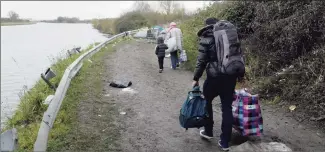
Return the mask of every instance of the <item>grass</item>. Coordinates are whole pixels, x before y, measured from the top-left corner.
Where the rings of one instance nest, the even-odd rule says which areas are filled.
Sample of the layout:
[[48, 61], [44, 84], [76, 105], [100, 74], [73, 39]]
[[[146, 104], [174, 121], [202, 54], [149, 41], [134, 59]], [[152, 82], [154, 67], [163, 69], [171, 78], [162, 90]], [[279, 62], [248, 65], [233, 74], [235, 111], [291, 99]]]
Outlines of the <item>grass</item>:
[[[78, 75], [72, 82], [67, 93], [53, 128], [50, 134], [48, 146], [48, 151], [61, 151], [62, 148], [69, 147], [75, 147], [69, 144], [73, 143], [76, 144], [74, 141], [75, 137], [68, 134], [71, 133], [74, 135], [79, 135], [75, 132], [78, 127], [76, 122], [78, 121], [78, 105], [80, 101], [87, 98], [87, 92], [91, 91], [98, 95], [101, 94], [101, 90], [103, 87], [101, 81], [101, 77], [97, 72], [103, 70], [103, 64], [97, 64], [103, 62], [102, 57], [107, 53], [112, 50], [112, 47], [106, 47], [97, 53], [90, 59], [94, 64], [86, 61], [83, 66]], [[84, 83], [89, 83], [94, 84], [89, 87]]]
[[[42, 80], [38, 80], [34, 86], [29, 90], [24, 92], [21, 98], [20, 103], [15, 113], [12, 118], [7, 120], [5, 130], [15, 127], [18, 131], [18, 146], [17, 151], [32, 151], [34, 143], [36, 140], [41, 119], [42, 119], [43, 113], [47, 110], [47, 105], [42, 104], [47, 96], [56, 93], [50, 89], [46, 83]], [[49, 149], [55, 149], [52, 147], [59, 147], [63, 145], [63, 139], [58, 137], [66, 135], [72, 129], [72, 125], [75, 120], [76, 110], [77, 105], [80, 100], [82, 96], [82, 92], [89, 91], [83, 85], [87, 76], [84, 72], [91, 69], [90, 62], [85, 61], [83, 66], [81, 70], [76, 77], [72, 80], [69, 88], [60, 109], [55, 121], [54, 126], [51, 131], [50, 136], [50, 140], [48, 144]], [[83, 53], [91, 49], [95, 45], [91, 45], [86, 49], [85, 49], [79, 54], [75, 54], [68, 58], [60, 58], [50, 67], [56, 72], [56, 77], [55, 77], [49, 81], [57, 87], [67, 67]], [[122, 41], [118, 39], [114, 42]], [[99, 57], [96, 53], [94, 57]], [[103, 49], [108, 49], [108, 46]], [[96, 79], [92, 80], [95, 81]]]
[[34, 24], [37, 22], [1, 22], [1, 26], [8, 26], [23, 25], [27, 25]]
[[[47, 108], [47, 105], [43, 104], [43, 102], [47, 96], [55, 93], [44, 81], [40, 79], [36, 83], [29, 91], [25, 90], [21, 98], [20, 99], [20, 103], [15, 113], [12, 118], [8, 119], [6, 123], [6, 129], [13, 128], [17, 128], [18, 132], [18, 139], [19, 147], [18, 151], [31, 150], [36, 139], [39, 127], [39, 125], [43, 115]], [[56, 59], [56, 63], [50, 67], [56, 72], [56, 77], [55, 77], [49, 81], [57, 87], [63, 75], [65, 70], [74, 60], [78, 58], [82, 54], [75, 54], [68, 58], [64, 58], [66, 59], [60, 58]], [[90, 45], [90, 47], [86, 48], [81, 52], [83, 53], [91, 49], [94, 45]]]
[[[55, 123], [50, 136], [48, 146], [48, 151], [79, 151], [91, 148], [95, 148], [88, 151], [103, 151], [104, 148], [112, 149], [116, 148], [118, 143], [116, 143], [119, 137], [119, 131], [115, 129], [114, 118], [114, 114], [118, 110], [110, 105], [100, 104], [103, 96], [102, 91], [104, 88], [104, 84], [102, 80], [102, 71], [105, 71], [105, 58], [108, 54], [113, 52], [115, 45], [123, 40], [130, 40], [127, 38], [122, 38], [115, 40], [95, 54], [90, 59], [93, 63], [85, 62], [77, 77], [72, 81]], [[88, 126], [84, 121], [91, 121], [92, 123], [96, 123], [96, 119], [101, 119], [97, 125], [92, 125]], [[97, 109], [106, 109], [101, 112], [101, 118], [98, 118], [98, 114], [93, 108]], [[80, 116], [84, 108], [94, 110], [89, 110], [84, 117]], [[103, 132], [97, 133], [103, 130], [102, 126], [105, 126], [106, 132], [103, 140], [102, 137]], [[90, 129], [91, 126], [96, 128]], [[106, 110], [106, 113], [102, 112]]]

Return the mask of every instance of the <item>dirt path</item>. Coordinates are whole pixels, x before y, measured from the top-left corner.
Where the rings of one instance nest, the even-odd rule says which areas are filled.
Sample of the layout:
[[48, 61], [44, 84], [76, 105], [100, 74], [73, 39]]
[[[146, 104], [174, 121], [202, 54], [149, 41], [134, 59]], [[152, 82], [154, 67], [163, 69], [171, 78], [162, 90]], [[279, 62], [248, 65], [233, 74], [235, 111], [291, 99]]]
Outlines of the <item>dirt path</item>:
[[[198, 135], [199, 129], [190, 129], [186, 131], [180, 127], [178, 120], [179, 112], [181, 106], [191, 86], [192, 74], [191, 72], [180, 70], [174, 71], [170, 69], [170, 58], [165, 58], [165, 70], [161, 75], [158, 71], [157, 59], [153, 51], [155, 45], [146, 43], [144, 40], [137, 40], [129, 43], [117, 46], [117, 51], [106, 61], [107, 73], [105, 92], [106, 96], [108, 96], [116, 103], [118, 111], [115, 116], [118, 120], [117, 124], [121, 135], [121, 142], [120, 144], [122, 151], [129, 152], [143, 151], [154, 152], [172, 152], [219, 151], [216, 140], [209, 142], [202, 140]], [[261, 141], [279, 141], [284, 143], [294, 151], [325, 151], [325, 141], [323, 135], [319, 132], [315, 131], [311, 131], [295, 121], [288, 118], [266, 107], [263, 107], [263, 112], [265, 127], [265, 135]], [[135, 93], [109, 87], [107, 81], [114, 80], [129, 80], [133, 82], [131, 89], [134, 89]], [[215, 103], [215, 126], [214, 130], [215, 136], [220, 134], [220, 128], [221, 116], [218, 99], [216, 99]], [[125, 115], [119, 114], [126, 111]]]

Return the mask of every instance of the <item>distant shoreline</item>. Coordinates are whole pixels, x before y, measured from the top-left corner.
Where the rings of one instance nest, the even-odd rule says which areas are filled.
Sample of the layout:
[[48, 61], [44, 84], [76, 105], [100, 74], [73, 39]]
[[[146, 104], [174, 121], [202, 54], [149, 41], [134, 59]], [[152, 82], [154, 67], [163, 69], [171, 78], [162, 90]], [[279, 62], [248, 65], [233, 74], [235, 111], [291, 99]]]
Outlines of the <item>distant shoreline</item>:
[[26, 25], [35, 24], [38, 22], [1, 22], [1, 26], [11, 26], [22, 25]]

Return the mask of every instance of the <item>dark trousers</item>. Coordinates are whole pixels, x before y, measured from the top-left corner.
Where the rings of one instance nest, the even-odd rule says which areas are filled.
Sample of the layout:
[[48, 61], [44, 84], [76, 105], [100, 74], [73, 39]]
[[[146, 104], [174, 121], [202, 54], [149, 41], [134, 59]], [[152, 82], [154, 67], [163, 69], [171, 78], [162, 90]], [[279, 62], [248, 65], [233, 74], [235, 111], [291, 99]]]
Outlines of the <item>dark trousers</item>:
[[213, 123], [214, 125], [213, 116], [212, 105], [212, 101], [215, 97], [220, 96], [222, 107], [221, 105], [222, 111], [222, 121], [221, 128], [222, 132], [220, 136], [220, 139], [224, 142], [229, 142], [231, 137], [232, 131], [233, 118], [232, 109], [233, 95], [236, 83], [236, 78], [234, 77], [224, 76], [220, 76], [216, 78], [207, 78], [204, 83], [203, 88], [203, 94], [205, 98], [207, 101], [207, 109], [210, 117], [209, 118], [209, 125], [205, 126], [205, 132], [209, 135], [213, 135]]
[[164, 59], [166, 57], [158, 57], [158, 59], [159, 69], [163, 69]]
[[177, 65], [179, 61], [178, 60], [178, 51], [175, 51], [170, 53], [171, 57], [170, 55], [172, 67], [174, 69], [176, 69]]

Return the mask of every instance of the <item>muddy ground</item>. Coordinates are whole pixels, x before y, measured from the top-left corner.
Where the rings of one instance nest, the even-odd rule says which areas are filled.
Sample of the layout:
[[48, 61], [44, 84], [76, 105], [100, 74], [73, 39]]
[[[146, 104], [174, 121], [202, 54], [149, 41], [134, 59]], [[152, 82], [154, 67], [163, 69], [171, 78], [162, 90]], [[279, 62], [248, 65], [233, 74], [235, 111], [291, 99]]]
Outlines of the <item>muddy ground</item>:
[[[114, 148], [110, 148], [110, 151], [117, 151], [134, 152], [138, 151], [159, 152], [174, 152], [219, 151], [216, 139], [209, 142], [205, 141], [200, 138], [198, 129], [190, 129], [187, 131], [180, 127], [178, 118], [181, 105], [184, 101], [191, 86], [193, 73], [180, 69], [175, 71], [170, 68], [170, 59], [165, 57], [164, 72], [158, 74], [158, 64], [157, 59], [154, 53], [154, 44], [147, 43], [146, 40], [134, 40], [129, 43], [116, 46], [116, 52], [109, 55], [105, 62], [106, 70], [103, 79], [104, 87], [102, 100], [107, 104], [114, 104], [115, 110], [109, 113], [112, 117], [116, 118], [114, 122], [115, 126], [116, 136], [120, 136], [118, 143], [119, 147]], [[314, 128], [301, 124], [273, 108], [262, 104], [263, 114], [265, 128], [265, 134], [259, 141], [267, 142], [274, 141], [284, 143], [294, 151], [325, 151], [325, 138], [322, 132]], [[214, 117], [215, 121], [214, 134], [216, 138], [220, 135], [220, 129], [221, 115], [219, 97], [214, 100]], [[113, 80], [119, 80], [132, 81], [131, 90], [122, 91], [122, 89], [113, 88], [109, 86], [109, 82]], [[240, 143], [239, 138], [234, 138], [233, 145]], [[95, 125], [90, 129], [96, 129]], [[204, 82], [201, 80], [200, 85]], [[90, 104], [87, 106], [95, 106]]]

